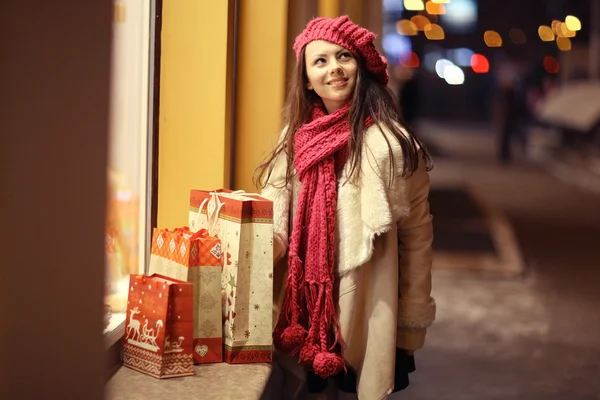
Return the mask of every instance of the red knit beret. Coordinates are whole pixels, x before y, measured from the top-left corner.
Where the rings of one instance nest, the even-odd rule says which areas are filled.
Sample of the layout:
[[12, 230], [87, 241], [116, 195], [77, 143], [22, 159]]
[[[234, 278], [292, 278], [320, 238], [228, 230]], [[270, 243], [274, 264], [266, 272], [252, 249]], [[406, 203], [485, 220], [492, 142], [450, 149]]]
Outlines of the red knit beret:
[[387, 70], [387, 61], [385, 57], [379, 54], [373, 42], [375, 38], [374, 33], [352, 22], [348, 16], [341, 16], [334, 19], [321, 17], [315, 18], [308, 22], [303, 32], [297, 36], [293, 48], [296, 54], [296, 58], [298, 61], [302, 49], [309, 43], [316, 40], [323, 40], [336, 44], [345, 48], [352, 52], [354, 56], [360, 55], [364, 60], [367, 70], [375, 76], [378, 81], [385, 85], [388, 83], [389, 77]]

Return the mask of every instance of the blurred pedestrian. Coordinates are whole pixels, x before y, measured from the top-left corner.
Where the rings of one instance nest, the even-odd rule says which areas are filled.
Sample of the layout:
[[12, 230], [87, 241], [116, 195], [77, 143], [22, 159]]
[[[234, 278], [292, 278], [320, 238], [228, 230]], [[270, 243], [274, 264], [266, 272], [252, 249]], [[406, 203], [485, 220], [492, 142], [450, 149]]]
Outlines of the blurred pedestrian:
[[526, 133], [529, 111], [527, 105], [527, 90], [525, 81], [523, 79], [523, 67], [514, 61], [510, 61], [501, 66], [501, 70], [499, 79], [500, 99], [499, 98], [500, 107], [498, 159], [502, 164], [509, 164], [513, 158], [513, 153], [512, 148], [514, 139], [518, 139], [523, 150], [526, 151]]

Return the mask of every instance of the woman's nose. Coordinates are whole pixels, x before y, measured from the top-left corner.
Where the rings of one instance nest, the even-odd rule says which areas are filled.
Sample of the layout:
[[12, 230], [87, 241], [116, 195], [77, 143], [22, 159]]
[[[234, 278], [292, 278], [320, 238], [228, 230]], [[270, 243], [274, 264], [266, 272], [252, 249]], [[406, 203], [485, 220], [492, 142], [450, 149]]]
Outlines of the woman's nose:
[[340, 73], [342, 69], [340, 65], [336, 62], [333, 62], [330, 70], [330, 74], [333, 74]]

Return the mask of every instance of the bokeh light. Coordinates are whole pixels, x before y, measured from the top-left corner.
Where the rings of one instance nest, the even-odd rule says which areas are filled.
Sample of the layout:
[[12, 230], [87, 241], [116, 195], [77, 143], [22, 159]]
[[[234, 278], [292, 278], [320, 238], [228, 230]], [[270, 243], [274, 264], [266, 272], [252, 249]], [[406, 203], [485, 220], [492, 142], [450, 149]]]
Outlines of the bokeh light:
[[425, 26], [424, 31], [426, 37], [430, 40], [442, 40], [445, 38], [445, 34], [443, 29], [440, 25], [436, 24], [429, 24]]
[[545, 56], [543, 60], [543, 65], [546, 72], [550, 74], [554, 74], [558, 73], [560, 69], [560, 65], [559, 61], [555, 58], [551, 56]]
[[556, 41], [558, 48], [562, 51], [567, 51], [571, 50], [572, 46], [571, 41], [569, 38], [563, 37], [557, 37]]
[[568, 15], [565, 19], [565, 23], [568, 29], [572, 31], [579, 31], [581, 28], [581, 24], [580, 20], [576, 17], [571, 15]]
[[407, 68], [418, 68], [420, 64], [420, 61], [418, 55], [414, 52], [409, 52], [406, 57], [401, 57], [400, 60], [400, 65], [401, 65]]
[[440, 78], [444, 79], [445, 76], [445, 72], [447, 68], [454, 65], [450, 60], [444, 59], [440, 59], [436, 62], [435, 66], [435, 70], [437, 74]]
[[412, 44], [409, 38], [405, 36], [400, 35], [395, 32], [390, 33], [386, 34], [382, 37], [382, 47], [389, 59], [398, 60], [402, 57], [406, 56], [412, 49]]
[[383, 0], [382, 4], [384, 13], [400, 13], [405, 10], [404, 9], [403, 2], [398, 0]]
[[484, 32], [484, 41], [488, 47], [501, 47], [502, 45], [502, 39], [498, 32], [492, 30], [488, 30]]
[[415, 25], [417, 30], [423, 31], [427, 25], [431, 23], [429, 19], [426, 17], [422, 15], [416, 15], [411, 18], [411, 22]]
[[561, 23], [559, 26], [559, 35], [557, 36], [564, 37], [575, 37], [576, 33], [575, 31], [571, 30], [568, 28], [566, 23]]
[[427, 1], [426, 6], [426, 10], [429, 14], [434, 15], [442, 15], [446, 13], [446, 10], [444, 4], [439, 3], [435, 3], [432, 1]]
[[447, 50], [447, 54], [446, 58], [453, 62], [456, 66], [467, 67], [471, 66], [471, 59], [474, 54], [474, 51], [468, 48], [459, 48]]
[[484, 55], [480, 54], [474, 54], [471, 58], [470, 62], [471, 66], [471, 67], [475, 73], [485, 73], [489, 72], [490, 65], [488, 60]]
[[424, 8], [423, 0], [405, 0], [403, 1], [404, 7], [405, 9], [409, 11], [417, 11], [424, 10], [425, 6]]
[[550, 41], [554, 41], [555, 37], [555, 35], [552, 28], [548, 26], [543, 25], [538, 28], [538, 33], [541, 40], [544, 41], [548, 42]]
[[562, 22], [558, 20], [553, 20], [551, 24], [551, 27], [554, 34], [558, 36], [560, 33], [560, 25]]
[[444, 27], [450, 31], [458, 33], [470, 33], [475, 31], [478, 19], [478, 4], [477, 0], [453, 0], [445, 6], [446, 13], [443, 17], [443, 21]]
[[453, 85], [460, 85], [464, 83], [465, 78], [464, 73], [461, 68], [453, 64], [448, 66], [444, 70], [444, 78], [448, 84]]
[[412, 36], [417, 35], [417, 27], [412, 21], [405, 19], [398, 21], [396, 25], [397, 32], [402, 35], [408, 36]]

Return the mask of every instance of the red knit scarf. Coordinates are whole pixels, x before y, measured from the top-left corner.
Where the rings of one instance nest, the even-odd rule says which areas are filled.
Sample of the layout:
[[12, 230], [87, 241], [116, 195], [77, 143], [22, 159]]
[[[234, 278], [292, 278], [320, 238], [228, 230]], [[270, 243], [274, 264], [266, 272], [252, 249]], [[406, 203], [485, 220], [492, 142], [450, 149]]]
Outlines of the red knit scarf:
[[301, 363], [312, 369], [323, 378], [334, 375], [344, 368], [341, 350], [340, 334], [333, 294], [335, 276], [334, 265], [336, 247], [334, 234], [337, 203], [337, 184], [336, 169], [343, 167], [347, 160], [350, 129], [348, 117], [349, 104], [329, 115], [318, 107], [314, 108], [311, 121], [303, 125], [295, 134], [294, 143], [295, 154], [294, 163], [301, 185], [289, 250], [289, 266], [285, 296], [281, 312], [274, 335], [275, 343], [279, 349], [293, 355], [298, 354]]

